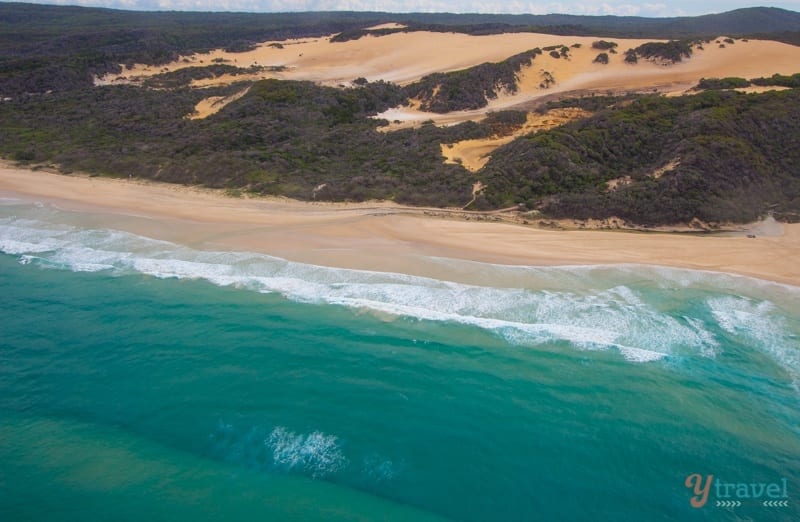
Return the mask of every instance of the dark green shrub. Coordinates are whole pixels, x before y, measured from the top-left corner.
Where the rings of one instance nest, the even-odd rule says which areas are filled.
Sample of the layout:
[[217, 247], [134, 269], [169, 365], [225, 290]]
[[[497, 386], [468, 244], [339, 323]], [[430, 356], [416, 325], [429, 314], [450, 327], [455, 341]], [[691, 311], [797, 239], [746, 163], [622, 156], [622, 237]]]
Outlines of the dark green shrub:
[[709, 90], [713, 90], [743, 88], [750, 86], [751, 82], [743, 78], [733, 77], [726, 77], [728, 78], [716, 79], [710, 79], [702, 78], [696, 87], [696, 89]]
[[608, 50], [613, 49], [619, 45], [615, 42], [611, 41], [600, 40], [592, 43], [592, 48], [599, 50]]

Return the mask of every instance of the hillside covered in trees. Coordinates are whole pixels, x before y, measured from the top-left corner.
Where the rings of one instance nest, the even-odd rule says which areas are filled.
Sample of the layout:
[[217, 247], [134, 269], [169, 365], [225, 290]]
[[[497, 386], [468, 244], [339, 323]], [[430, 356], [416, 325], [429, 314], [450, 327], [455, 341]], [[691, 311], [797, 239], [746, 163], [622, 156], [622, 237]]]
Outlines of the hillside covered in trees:
[[758, 95], [712, 91], [693, 96], [670, 98], [651, 96], [640, 97], [631, 103], [602, 109], [591, 118], [517, 140], [497, 150], [481, 173], [488, 188], [479, 201], [487, 209], [521, 202], [554, 217], [603, 218], [614, 216], [641, 224], [686, 223], [696, 218], [706, 222], [751, 221], [770, 210], [780, 217], [793, 221], [800, 218], [800, 89]]
[[[105, 10], [0, 3], [0, 156], [30, 165], [54, 164], [65, 172], [80, 171], [99, 175], [133, 177], [313, 200], [350, 201], [389, 199], [405, 204], [488, 210], [513, 206], [554, 218], [602, 219], [615, 216], [640, 225], [680, 224], [697, 219], [710, 223], [751, 221], [768, 212], [787, 220], [800, 220], [800, 95], [796, 76], [702, 79], [696, 95], [667, 98], [656, 95], [592, 96], [550, 102], [549, 107], [581, 107], [594, 115], [554, 129], [519, 137], [494, 151], [488, 163], [475, 173], [443, 160], [442, 144], [491, 137], [523, 126], [526, 112], [490, 113], [486, 120], [442, 127], [430, 124], [389, 132], [375, 115], [415, 98], [430, 112], [479, 108], [500, 91], [514, 92], [517, 73], [547, 51], [567, 58], [570, 49], [532, 49], [502, 61], [429, 76], [403, 87], [388, 82], [359, 80], [349, 87], [334, 88], [303, 81], [271, 79], [203, 89], [191, 88], [190, 81], [224, 74], [245, 75], [253, 69], [217, 63], [154, 75], [144, 86], [116, 85], [93, 87], [93, 76], [133, 62], [160, 64], [187, 52], [222, 47], [242, 50], [262, 40], [339, 33], [355, 39], [365, 25], [397, 20], [472, 33], [530, 30], [546, 22], [587, 31], [599, 20], [589, 17], [475, 17], [471, 15], [390, 15], [383, 13], [311, 13], [276, 15], [181, 13], [133, 13]], [[695, 19], [611, 18], [604, 34], [676, 34], [694, 27]], [[774, 10], [749, 10], [750, 20], [735, 12], [708, 19], [709, 27], [728, 24], [728, 35], [765, 31], [759, 20], [773, 21]], [[680, 61], [692, 54], [688, 38], [631, 50], [638, 57]], [[189, 119], [199, 101], [214, 96], [222, 98], [241, 93], [234, 101], [206, 119]], [[778, 85], [788, 90], [753, 95], [726, 90], [749, 85]], [[800, 14], [782, 11], [776, 30], [800, 29]], [[599, 40], [597, 49], [613, 52], [616, 43]], [[484, 187], [473, 199], [475, 186]]]

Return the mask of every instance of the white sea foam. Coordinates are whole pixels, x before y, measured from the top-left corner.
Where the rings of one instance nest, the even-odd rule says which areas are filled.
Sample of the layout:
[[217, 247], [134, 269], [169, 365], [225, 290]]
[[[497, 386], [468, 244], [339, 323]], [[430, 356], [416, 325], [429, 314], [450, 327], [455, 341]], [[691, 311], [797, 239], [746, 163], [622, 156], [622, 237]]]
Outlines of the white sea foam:
[[[712, 326], [701, 318], [686, 315], [675, 317], [661, 307], [660, 299], [649, 298], [639, 286], [643, 283], [682, 286], [697, 277], [689, 271], [645, 268], [638, 272], [631, 267], [503, 267], [499, 265], [480, 265], [500, 280], [499, 286], [485, 286], [452, 282], [402, 274], [339, 269], [292, 262], [267, 255], [253, 253], [203, 251], [114, 230], [87, 229], [22, 217], [0, 215], [0, 251], [18, 256], [21, 263], [35, 263], [78, 271], [108, 270], [114, 273], [140, 273], [156, 277], [203, 279], [220, 286], [238, 286], [262, 292], [275, 292], [300, 302], [332, 304], [422, 320], [456, 322], [492, 331], [513, 343], [527, 345], [564, 341], [585, 350], [614, 349], [631, 362], [649, 362], [675, 354], [713, 357], [720, 348]], [[765, 337], [784, 333], [781, 323], [762, 323], [770, 314], [769, 304], [752, 305], [754, 309], [715, 301], [710, 303], [714, 318], [725, 332], [738, 333], [743, 329], [758, 330], [765, 346], [781, 346]], [[796, 366], [797, 354], [774, 348], [764, 349], [783, 362]], [[453, 263], [456, 271], [471, 263]]]
[[700, 354], [705, 357], [713, 357], [716, 355], [719, 348], [719, 343], [709, 331], [705, 329], [703, 322], [699, 319], [687, 316], [683, 316], [683, 318], [695, 333], [697, 341], [696, 344], [700, 350]]
[[350, 448], [351, 455], [344, 452], [347, 445], [343, 443], [339, 436], [317, 430], [306, 432], [296, 432], [284, 426], [277, 426], [265, 429], [259, 426], [244, 426], [221, 421], [213, 432], [208, 435], [211, 455], [227, 462], [261, 471], [299, 474], [318, 479], [324, 479], [344, 473], [357, 473], [371, 482], [385, 482], [393, 480], [402, 474], [404, 467], [402, 463], [375, 452], [366, 451], [362, 448]]
[[315, 478], [323, 478], [343, 470], [348, 466], [349, 462], [342, 449], [338, 437], [318, 431], [306, 433], [297, 433], [282, 426], [277, 426], [268, 432], [257, 426], [243, 429], [228, 423], [220, 423], [216, 430], [209, 435], [213, 453], [224, 460], [263, 471], [279, 471], [303, 474]]
[[648, 362], [662, 359], [668, 355], [666, 354], [650, 350], [623, 346], [617, 346], [620, 352], [627, 360], [635, 362]]
[[739, 340], [742, 344], [756, 348], [777, 362], [789, 375], [795, 388], [800, 390], [800, 339], [787, 328], [786, 319], [778, 314], [773, 303], [739, 296], [721, 296], [707, 299], [707, 303], [719, 326], [730, 335]]
[[337, 437], [317, 431], [306, 434], [300, 434], [290, 431], [284, 427], [280, 426], [275, 428], [265, 440], [264, 444], [272, 451], [273, 461], [277, 467], [287, 470], [301, 470], [316, 478], [320, 478], [340, 470], [347, 465], [347, 460], [339, 446]]

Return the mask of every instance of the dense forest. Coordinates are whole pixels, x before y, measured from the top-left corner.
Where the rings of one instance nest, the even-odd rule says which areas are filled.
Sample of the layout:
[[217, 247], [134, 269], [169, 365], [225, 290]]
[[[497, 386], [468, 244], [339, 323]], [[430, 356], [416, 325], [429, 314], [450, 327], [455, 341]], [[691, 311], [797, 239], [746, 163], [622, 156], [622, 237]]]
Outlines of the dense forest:
[[672, 98], [644, 96], [602, 109], [590, 118], [517, 140], [497, 150], [480, 174], [487, 188], [477, 202], [482, 208], [495, 208], [520, 203], [555, 217], [600, 218], [615, 216], [640, 224], [686, 223], [696, 218], [707, 222], [750, 221], [770, 210], [784, 219], [798, 220], [800, 214], [800, 89], [752, 95], [728, 91], [709, 91], [697, 95]]
[[766, 77], [754, 78], [749, 80], [742, 78], [736, 77], [701, 79], [696, 88], [698, 90], [717, 90], [743, 88], [753, 85], [758, 86], [774, 86], [790, 88], [800, 88], [800, 72], [792, 75], [784, 75], [776, 74], [770, 77]]
[[[590, 118], [515, 140], [495, 151], [487, 165], [476, 173], [443, 161], [442, 144], [509, 133], [525, 123], [526, 113], [510, 111], [491, 114], [485, 120], [441, 128], [431, 125], [385, 133], [374, 115], [416, 97], [426, 110], [442, 112], [482, 107], [501, 90], [514, 91], [518, 71], [544, 51], [566, 58], [571, 49], [564, 46], [531, 50], [498, 62], [431, 76], [405, 87], [360, 79], [352, 88], [323, 87], [309, 82], [267, 80], [199, 90], [189, 87], [191, 80], [254, 72], [220, 63], [155, 75], [143, 86], [92, 86], [92, 77], [132, 62], [154, 64], [174, 59], [178, 54], [221, 47], [243, 51], [258, 41], [337, 33], [344, 39], [359, 38], [365, 26], [394, 20], [430, 30], [450, 30], [477, 34], [530, 30], [544, 26], [565, 34], [593, 33], [611, 36], [671, 35], [682, 39], [630, 50], [632, 58], [677, 61], [690, 55], [692, 42], [706, 33], [690, 32], [697, 18], [649, 19], [607, 17], [435, 15], [389, 15], [385, 13], [310, 13], [280, 14], [136, 13], [97, 9], [0, 4], [0, 156], [31, 165], [54, 164], [64, 172], [78, 171], [101, 175], [135, 177], [229, 189], [231, 193], [278, 194], [305, 200], [389, 199], [406, 204], [494, 209], [516, 205], [554, 217], [599, 218], [617, 216], [634, 223], [649, 225], [685, 223], [696, 218], [708, 222], [749, 221], [769, 211], [784, 219], [800, 220], [800, 95], [798, 75], [748, 79], [730, 78], [701, 80], [697, 95], [673, 98], [637, 94], [553, 100], [540, 108], [581, 107], [595, 114]], [[710, 27], [730, 35], [763, 32], [771, 26], [786, 40], [800, 28], [800, 14], [759, 8], [703, 17]], [[199, 101], [210, 96], [229, 96], [250, 87], [246, 94], [207, 119], [187, 119]], [[747, 85], [779, 85], [791, 90], [754, 95], [726, 90]], [[598, 39], [593, 48], [615, 54], [616, 42]], [[473, 186], [478, 181], [486, 187], [473, 202]]]
[[459, 110], [467, 110], [485, 107], [489, 99], [495, 99], [500, 92], [517, 93], [518, 74], [523, 68], [531, 65], [536, 56], [542, 54], [542, 49], [537, 48], [513, 56], [499, 63], [486, 63], [463, 70], [446, 73], [434, 73], [404, 88], [405, 97], [419, 99], [421, 109], [430, 112], [443, 113]]
[[769, 210], [786, 219], [797, 220], [800, 207], [800, 89], [754, 95], [714, 90], [686, 97], [632, 96], [621, 98], [597, 96], [559, 102], [551, 106], [579, 106], [596, 111], [594, 117], [519, 139], [495, 151], [489, 163], [475, 175], [442, 161], [440, 144], [495, 135], [499, 125], [519, 124], [515, 113], [444, 128], [429, 126], [386, 133], [378, 129], [384, 123], [367, 117], [396, 104], [403, 90], [391, 84], [376, 82], [349, 89], [321, 87], [309, 82], [267, 80], [256, 83], [245, 97], [205, 120], [185, 119], [202, 96], [231, 94], [239, 85], [201, 92], [187, 88], [162, 91], [120, 86], [26, 98], [0, 103], [0, 154], [25, 162], [54, 162], [67, 169], [244, 190], [260, 194], [280, 194], [301, 199], [338, 200], [388, 199], [416, 205], [461, 206], [470, 200], [472, 184], [479, 180], [488, 187], [474, 204], [481, 210], [521, 204], [554, 217], [599, 218], [617, 216], [635, 223], [651, 225], [686, 222], [696, 218], [709, 222], [749, 221]]
[[67, 169], [107, 175], [144, 177], [163, 181], [248, 190], [261, 194], [280, 194], [301, 199], [354, 200], [378, 198], [419, 205], [462, 206], [471, 198], [472, 175], [459, 166], [443, 164], [440, 143], [491, 135], [490, 125], [468, 124], [442, 130], [430, 124], [421, 129], [384, 133], [377, 129], [381, 122], [366, 116], [396, 105], [402, 92], [394, 85], [378, 82], [351, 89], [321, 87], [309, 82], [266, 80], [254, 84], [247, 95], [206, 120], [185, 119], [199, 100], [208, 95], [226, 95], [241, 89], [239, 85], [200, 91], [184, 87], [165, 91], [122, 86], [54, 93], [48, 96], [31, 96], [0, 103], [0, 154], [13, 159], [30, 162], [53, 162]]

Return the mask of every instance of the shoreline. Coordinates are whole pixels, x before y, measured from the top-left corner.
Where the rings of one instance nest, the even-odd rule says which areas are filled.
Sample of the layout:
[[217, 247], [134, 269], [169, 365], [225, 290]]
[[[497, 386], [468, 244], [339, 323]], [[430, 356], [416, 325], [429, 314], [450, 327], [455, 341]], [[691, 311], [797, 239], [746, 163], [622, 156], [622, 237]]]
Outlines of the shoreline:
[[441, 213], [441, 209], [418, 209], [389, 202], [344, 203], [301, 202], [282, 198], [233, 198], [218, 190], [146, 181], [57, 174], [17, 167], [0, 161], [0, 197], [50, 204], [63, 210], [85, 214], [85, 226], [116, 229], [201, 249], [252, 251], [299, 262], [341, 268], [403, 273], [451, 280], [453, 275], [441, 258], [506, 265], [533, 266], [637, 264], [722, 272], [747, 276], [800, 287], [800, 224], [782, 224], [782, 234], [749, 238], [743, 235], [667, 233], [614, 230], [549, 230], [505, 222], [445, 218], [429, 215]]

